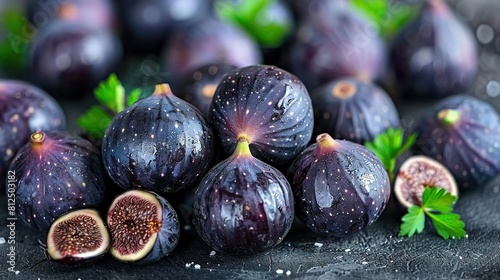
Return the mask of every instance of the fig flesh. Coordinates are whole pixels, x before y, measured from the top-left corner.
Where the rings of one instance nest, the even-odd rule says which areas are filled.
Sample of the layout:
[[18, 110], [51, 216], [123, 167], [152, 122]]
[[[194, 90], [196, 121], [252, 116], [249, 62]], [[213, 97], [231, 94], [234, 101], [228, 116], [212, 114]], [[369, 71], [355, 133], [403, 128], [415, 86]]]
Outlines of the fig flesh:
[[468, 95], [456, 95], [445, 99], [436, 104], [430, 112], [422, 116], [418, 122], [415, 131], [418, 135], [414, 148], [415, 152], [432, 158], [443, 164], [453, 175], [459, 187], [463, 189], [481, 188], [497, 176], [500, 171], [500, 117], [497, 111], [490, 104]]
[[311, 97], [315, 115], [315, 125], [314, 132], [316, 136], [322, 133], [329, 133], [333, 138], [348, 140], [357, 143], [362, 144], [367, 141], [371, 141], [379, 134], [390, 128], [396, 128], [400, 127], [399, 115], [394, 103], [388, 94], [381, 88], [370, 82], [364, 82], [355, 78], [342, 78], [330, 82], [322, 86], [311, 93]]
[[106, 254], [111, 244], [111, 240], [107, 229], [102, 219], [96, 210], [88, 209], [80, 209], [63, 215], [54, 221], [49, 230], [47, 240], [47, 253], [50, 259], [71, 266], [79, 266], [89, 264], [96, 261]]
[[163, 197], [151, 192], [139, 190], [130, 190], [118, 196], [113, 202], [108, 210], [107, 221], [112, 240], [110, 252], [112, 256], [121, 261], [126, 262], [131, 262], [137, 264], [147, 264], [155, 262], [171, 253], [177, 245], [180, 232], [179, 220], [175, 211], [172, 207]]
[[278, 245], [284, 238], [290, 229], [294, 218], [294, 205], [293, 198], [289, 183], [281, 172], [269, 165], [253, 157], [250, 152], [248, 140], [241, 136], [233, 154], [210, 170], [202, 180], [196, 191], [193, 208], [193, 224], [200, 237], [215, 250], [228, 253], [249, 254], [266, 251]]
[[105, 188], [104, 170], [99, 151], [88, 141], [80, 137], [68, 135], [61, 132], [36, 132], [31, 135], [30, 142], [21, 148], [11, 163], [9, 170], [14, 173], [17, 180], [16, 197], [16, 212], [18, 219], [28, 226], [42, 230], [48, 230], [53, 221], [68, 211], [85, 208], [99, 207], [104, 198]]
[[349, 141], [335, 140], [328, 134], [320, 134], [317, 138], [315, 143], [306, 148], [292, 163], [288, 171], [288, 177], [293, 189], [296, 206], [296, 213], [298, 217], [308, 228], [317, 233], [337, 237], [344, 237], [355, 233], [374, 223], [380, 216], [388, 203], [391, 191], [390, 181], [382, 163], [374, 154], [363, 146]]
[[255, 157], [272, 165], [281, 166], [288, 163], [306, 147], [311, 138], [314, 124], [312, 104], [307, 90], [301, 81], [295, 76], [284, 70], [274, 66], [262, 65], [255, 65], [236, 69], [228, 73], [220, 83], [213, 98], [212, 105], [209, 117], [217, 133], [226, 154], [229, 155], [233, 153], [241, 135], [248, 138], [250, 143], [250, 149]]
[[112, 120], [105, 133], [102, 144], [103, 161], [109, 175], [117, 185], [124, 189], [141, 188], [161, 192], [174, 192], [192, 187], [197, 184], [204, 174], [213, 164], [215, 140], [211, 128], [206, 120], [195, 107], [174, 95], [167, 84], [156, 85], [156, 90], [151, 96], [138, 101], [115, 116]]
[[413, 156], [407, 159], [401, 166], [394, 182], [394, 193], [400, 205], [407, 208], [416, 205], [421, 207], [422, 201], [422, 195], [426, 187], [436, 187], [443, 188], [449, 193], [455, 196], [458, 196], [458, 189], [454, 178], [447, 168], [438, 162], [428, 157], [419, 155], [421, 156]]

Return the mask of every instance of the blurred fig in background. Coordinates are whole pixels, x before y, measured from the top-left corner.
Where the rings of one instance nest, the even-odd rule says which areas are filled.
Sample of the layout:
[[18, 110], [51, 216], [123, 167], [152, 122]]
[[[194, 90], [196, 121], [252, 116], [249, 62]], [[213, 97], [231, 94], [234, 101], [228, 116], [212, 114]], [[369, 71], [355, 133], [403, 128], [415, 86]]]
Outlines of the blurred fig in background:
[[59, 98], [76, 98], [81, 97], [97, 86], [98, 82], [106, 78], [110, 73], [115, 71], [122, 58], [122, 45], [118, 38], [109, 30], [82, 23], [55, 21], [39, 31], [31, 43], [29, 57], [29, 66], [35, 82], [45, 88], [50, 93]]
[[59, 20], [90, 23], [102, 27], [112, 28], [116, 27], [117, 19], [115, 8], [113, 3], [109, 0], [33, 0], [27, 2], [27, 16], [31, 23], [37, 28], [43, 28], [51, 22], [55, 20]]
[[418, 98], [438, 98], [457, 93], [471, 85], [475, 77], [478, 66], [478, 52], [475, 38], [468, 26], [461, 22], [443, 0], [428, 0], [424, 3], [419, 17], [399, 34], [395, 39], [391, 52], [391, 59], [397, 80], [400, 84], [400, 91], [403, 97]]
[[262, 54], [257, 44], [242, 30], [232, 25], [211, 17], [184, 27], [180, 27], [168, 42], [163, 52], [163, 61], [169, 74], [169, 82], [175, 85], [178, 81], [180, 77], [192, 71], [196, 68], [207, 64], [224, 63], [240, 67], [257, 64], [262, 62]]
[[376, 29], [364, 16], [355, 10], [343, 0], [334, 0], [330, 1], [313, 1], [306, 12], [311, 12], [303, 17], [296, 34], [295, 42], [291, 48], [290, 61], [290, 70], [300, 78], [310, 89], [337, 78], [347, 76], [352, 76], [368, 80], [377, 80], [385, 73], [387, 61], [386, 47], [383, 40], [379, 36]]
[[32, 133], [43, 130], [43, 131], [62, 130], [66, 128], [66, 118], [64, 113], [59, 104], [46, 93], [40, 89], [24, 82], [0, 79], [0, 189], [3, 189], [8, 166], [20, 148], [29, 140]]
[[170, 34], [181, 26], [190, 24], [194, 22], [202, 19], [212, 14], [212, 1], [204, 0], [123, 0], [117, 2], [121, 20], [124, 26], [124, 41], [126, 48], [130, 47], [133, 51], [150, 53], [153, 52], [159, 52], [163, 44]]

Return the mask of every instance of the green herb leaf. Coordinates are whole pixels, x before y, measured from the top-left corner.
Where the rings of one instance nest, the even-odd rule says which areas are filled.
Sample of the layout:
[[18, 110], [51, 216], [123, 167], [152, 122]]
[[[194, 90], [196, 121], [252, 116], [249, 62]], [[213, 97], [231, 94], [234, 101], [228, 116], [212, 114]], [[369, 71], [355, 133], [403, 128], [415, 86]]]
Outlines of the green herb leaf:
[[[11, 9], [2, 11], [4, 12], [0, 15], [0, 67], [7, 69], [10, 71], [21, 71], [26, 67], [28, 46], [35, 33], [35, 29], [24, 16], [23, 10]], [[2, 34], [1, 30], [3, 30], [4, 34]]]
[[112, 117], [99, 105], [94, 105], [81, 116], [78, 118], [77, 123], [85, 132], [89, 136], [94, 139], [101, 139], [104, 135], [106, 129], [111, 121]]
[[132, 90], [129, 95], [127, 99], [127, 103], [126, 105], [127, 107], [133, 104], [137, 101], [138, 101], [140, 97], [142, 92], [141, 89], [137, 88], [133, 90]]
[[403, 222], [400, 228], [399, 236], [406, 236], [411, 237], [416, 233], [420, 233], [423, 231], [425, 224], [425, 213], [420, 206], [413, 206], [408, 209], [408, 213], [403, 216], [402, 219]]
[[97, 88], [94, 93], [97, 100], [112, 111], [113, 113], [117, 113], [123, 110], [124, 104], [125, 90], [115, 74], [111, 74], [106, 81], [101, 82]]
[[408, 213], [402, 217], [402, 222], [399, 233], [400, 236], [407, 236], [411, 237], [415, 232], [420, 234], [423, 230], [425, 225], [425, 216], [429, 216], [436, 231], [442, 238], [447, 239], [451, 237], [460, 239], [467, 235], [464, 229], [465, 225], [458, 214], [452, 213], [453, 205], [457, 198], [442, 188], [436, 186], [432, 187], [426, 186], [422, 196], [422, 205], [408, 208]]

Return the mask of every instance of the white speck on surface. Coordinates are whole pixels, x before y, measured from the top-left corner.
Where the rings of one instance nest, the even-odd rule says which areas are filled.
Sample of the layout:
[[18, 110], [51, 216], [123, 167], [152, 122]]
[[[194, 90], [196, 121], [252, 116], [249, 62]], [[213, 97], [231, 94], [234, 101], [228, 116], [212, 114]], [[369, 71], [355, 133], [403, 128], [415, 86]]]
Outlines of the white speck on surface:
[[194, 267], [194, 269], [201, 269], [201, 266], [199, 264], [195, 264]]
[[192, 263], [187, 263], [184, 265], [188, 268], [191, 267], [194, 263], [195, 262], [190, 262]]
[[277, 269], [276, 272], [278, 274], [282, 274], [285, 272], [281, 269]]
[[0, 244], [2, 244], [6, 243], [6, 241], [4, 237], [0, 237]]
[[291, 271], [289, 269], [287, 272], [286, 270], [286, 275], [291, 275]]
[[345, 252], [350, 252], [352, 250], [350, 249], [345, 249]]
[[323, 243], [316, 242], [315, 244], [314, 242], [314, 246], [321, 248], [323, 245]]
[[462, 260], [463, 259], [462, 256], [459, 256], [459, 259]]
[[21, 271], [15, 271], [15, 273], [17, 276], [20, 272]]
[[216, 254], [216, 252], [212, 250], [210, 253], [210, 256], [215, 256]]
[[367, 265], [369, 263], [365, 261], [364, 262], [363, 260], [362, 265]]

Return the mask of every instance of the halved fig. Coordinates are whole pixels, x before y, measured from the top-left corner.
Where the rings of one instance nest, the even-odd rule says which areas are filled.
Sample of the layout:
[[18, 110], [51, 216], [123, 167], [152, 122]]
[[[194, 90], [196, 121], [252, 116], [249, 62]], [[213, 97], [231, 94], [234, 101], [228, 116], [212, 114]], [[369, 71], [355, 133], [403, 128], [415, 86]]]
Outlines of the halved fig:
[[110, 245], [110, 237], [107, 229], [102, 219], [97, 211], [92, 209], [82, 209], [66, 213], [53, 222], [49, 230], [47, 240], [47, 253], [50, 259], [67, 265], [80, 266], [94, 262], [101, 258], [108, 250]]
[[459, 195], [457, 185], [453, 176], [445, 166], [429, 157], [419, 155], [408, 158], [401, 166], [394, 183], [394, 193], [399, 203], [406, 208], [416, 205], [422, 205], [422, 197], [425, 187], [438, 187], [443, 188], [448, 192], [455, 196]]
[[113, 202], [107, 214], [107, 222], [112, 238], [112, 243], [110, 251], [113, 257], [124, 262], [133, 262], [139, 264], [148, 264], [157, 261], [161, 258], [170, 254], [178, 243], [179, 235], [179, 222], [177, 214], [170, 204], [162, 197], [152, 192], [137, 190], [132, 190], [124, 193], [117, 197]]

